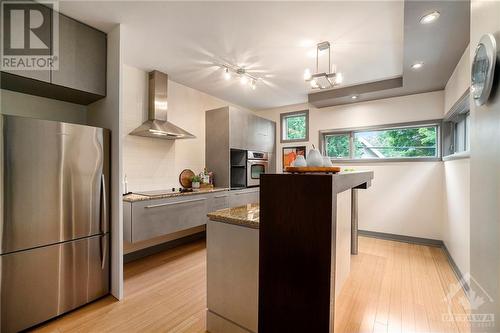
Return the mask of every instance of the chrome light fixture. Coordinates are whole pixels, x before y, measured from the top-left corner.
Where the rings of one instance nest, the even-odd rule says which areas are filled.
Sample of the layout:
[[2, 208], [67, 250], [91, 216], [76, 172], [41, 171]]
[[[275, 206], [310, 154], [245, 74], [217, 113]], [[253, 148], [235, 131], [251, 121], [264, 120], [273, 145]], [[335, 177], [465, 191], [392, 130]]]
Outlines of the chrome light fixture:
[[245, 68], [237, 66], [232, 64], [226, 63], [222, 63], [217, 65], [223, 70], [223, 75], [224, 79], [228, 81], [233, 77], [239, 79], [241, 85], [249, 85], [252, 90], [256, 90], [257, 82], [263, 79], [247, 72]]
[[[318, 43], [316, 49], [316, 72], [312, 74], [309, 68], [304, 71], [304, 80], [309, 83], [312, 89], [327, 89], [332, 88], [342, 82], [343, 78], [342, 74], [337, 72], [334, 65], [332, 70], [331, 57], [331, 44], [327, 41], [323, 41], [325, 42]], [[319, 66], [319, 59], [320, 53], [326, 51], [328, 52], [328, 67], [326, 71], [320, 73]]]

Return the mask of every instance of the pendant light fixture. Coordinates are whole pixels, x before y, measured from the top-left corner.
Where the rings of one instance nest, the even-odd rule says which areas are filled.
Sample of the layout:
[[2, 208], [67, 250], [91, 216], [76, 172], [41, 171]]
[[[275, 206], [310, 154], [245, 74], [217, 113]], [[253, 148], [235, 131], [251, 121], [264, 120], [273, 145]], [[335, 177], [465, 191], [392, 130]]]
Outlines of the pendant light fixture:
[[[334, 65], [332, 69], [331, 58], [331, 44], [327, 41], [323, 41], [325, 42], [318, 43], [316, 49], [316, 72], [312, 74], [308, 67], [304, 72], [304, 80], [309, 83], [312, 89], [327, 89], [332, 88], [342, 82], [343, 78], [342, 74], [337, 72]], [[320, 53], [324, 52], [328, 52], [328, 67], [326, 71], [320, 72], [319, 67], [319, 59]]]

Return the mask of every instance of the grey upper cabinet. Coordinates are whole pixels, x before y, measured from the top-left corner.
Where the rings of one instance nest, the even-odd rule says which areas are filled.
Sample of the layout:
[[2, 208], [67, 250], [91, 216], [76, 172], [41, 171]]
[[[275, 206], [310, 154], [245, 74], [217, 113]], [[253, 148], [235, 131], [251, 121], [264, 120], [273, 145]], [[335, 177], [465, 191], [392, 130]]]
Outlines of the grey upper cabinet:
[[[50, 83], [50, 74], [51, 74], [49, 69], [45, 70], [6, 70], [2, 72], [6, 73], [13, 74], [17, 76], [30, 79], [34, 79], [40, 81]], [[45, 11], [47, 15], [44, 16], [44, 20], [51, 21], [47, 24], [45, 24], [38, 29], [43, 29], [43, 33], [47, 33], [49, 39], [52, 38], [48, 30], [52, 25], [52, 20], [51, 22], [52, 17], [50, 14], [50, 9], [45, 7], [41, 7], [40, 10]], [[5, 25], [10, 24], [10, 16], [6, 14], [6, 20]], [[50, 41], [49, 44], [50, 46], [52, 41]]]
[[0, 76], [1, 88], [13, 91], [54, 99], [85, 105], [92, 103], [106, 96], [107, 35], [102, 32], [54, 11], [50, 17], [57, 17], [59, 28], [57, 33], [58, 39], [58, 69], [46, 70], [30, 70], [2, 71]]
[[275, 122], [257, 116], [251, 112], [229, 107], [230, 131], [230, 148], [270, 152], [274, 152]]
[[59, 16], [59, 70], [52, 70], [52, 77], [51, 82], [54, 84], [98, 95], [105, 96], [106, 92], [106, 59], [107, 45], [106, 34], [61, 14], [55, 14]]
[[229, 107], [229, 122], [230, 126], [229, 131], [229, 144], [231, 148], [239, 149], [248, 150], [249, 133], [251, 133], [249, 126], [249, 122], [251, 122], [251, 118], [247, 112], [239, 110], [235, 108]]

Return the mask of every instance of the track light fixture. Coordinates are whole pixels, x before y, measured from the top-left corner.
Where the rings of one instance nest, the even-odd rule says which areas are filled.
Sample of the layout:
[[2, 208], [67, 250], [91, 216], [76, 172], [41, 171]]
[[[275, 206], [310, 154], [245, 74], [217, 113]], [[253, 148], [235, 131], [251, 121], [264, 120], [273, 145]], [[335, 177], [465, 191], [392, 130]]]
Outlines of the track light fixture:
[[243, 85], [249, 85], [253, 91], [257, 86], [257, 82], [262, 79], [253, 75], [247, 72], [247, 70], [241, 67], [227, 63], [222, 64], [217, 64], [223, 71], [223, 76], [225, 80], [230, 80], [233, 76], [234, 73], [234, 77], [239, 78], [240, 83]]

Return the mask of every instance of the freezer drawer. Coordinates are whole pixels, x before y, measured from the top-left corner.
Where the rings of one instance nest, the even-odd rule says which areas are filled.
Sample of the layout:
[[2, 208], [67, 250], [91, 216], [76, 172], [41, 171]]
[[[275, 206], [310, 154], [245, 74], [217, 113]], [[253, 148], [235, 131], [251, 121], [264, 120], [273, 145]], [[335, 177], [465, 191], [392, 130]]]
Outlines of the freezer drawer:
[[4, 255], [0, 256], [1, 278], [0, 290], [1, 298], [1, 333], [15, 332], [25, 329], [80, 306], [109, 293], [109, 234], [104, 236], [96, 236], [59, 244]]
[[93, 127], [3, 115], [3, 150], [4, 154], [2, 163], [4, 178], [3, 190], [4, 213], [0, 222], [0, 250], [1, 254], [43, 246], [99, 234], [107, 231], [104, 204], [109, 202], [102, 185], [109, 184], [108, 169], [109, 131]]

